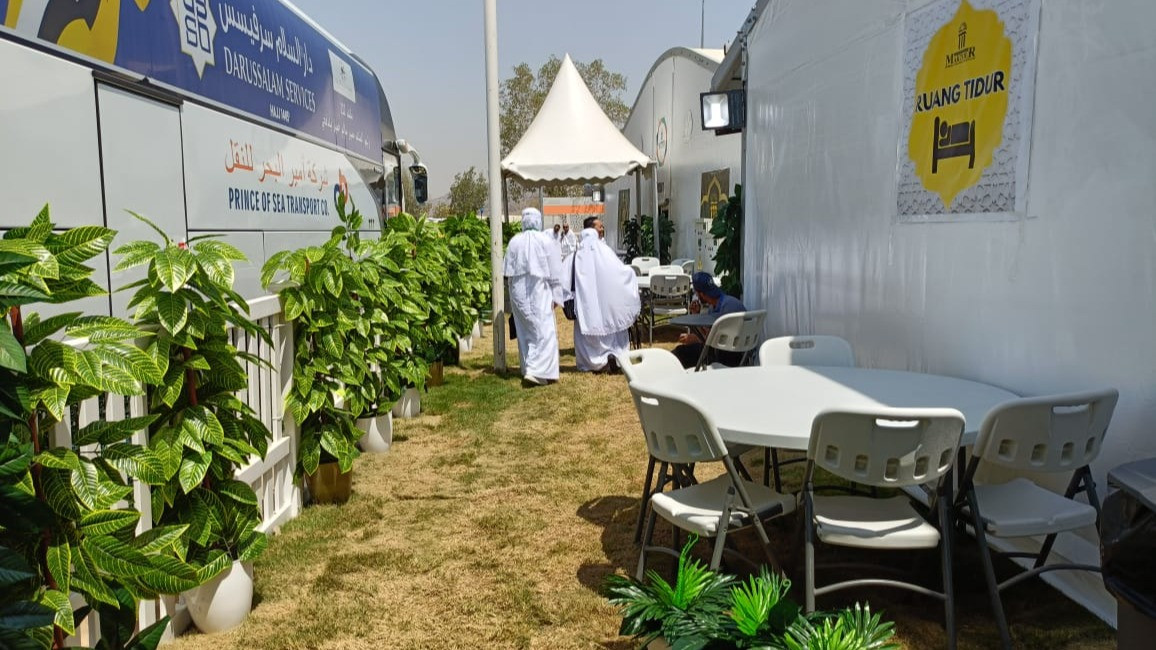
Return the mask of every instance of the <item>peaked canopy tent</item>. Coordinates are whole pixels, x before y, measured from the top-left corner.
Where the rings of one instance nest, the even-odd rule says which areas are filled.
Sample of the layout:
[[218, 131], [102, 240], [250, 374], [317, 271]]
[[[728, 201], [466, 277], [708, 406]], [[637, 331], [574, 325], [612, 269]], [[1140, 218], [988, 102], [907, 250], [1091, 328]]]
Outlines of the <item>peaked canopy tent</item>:
[[[641, 212], [641, 180], [643, 172], [652, 172], [655, 162], [631, 143], [608, 118], [590, 92], [573, 62], [567, 54], [541, 108], [528, 129], [502, 162], [503, 178], [515, 177], [528, 185], [540, 187], [580, 183], [607, 183], [632, 173], [636, 174], [636, 215]], [[656, 174], [650, 173], [653, 190], [657, 195]]]

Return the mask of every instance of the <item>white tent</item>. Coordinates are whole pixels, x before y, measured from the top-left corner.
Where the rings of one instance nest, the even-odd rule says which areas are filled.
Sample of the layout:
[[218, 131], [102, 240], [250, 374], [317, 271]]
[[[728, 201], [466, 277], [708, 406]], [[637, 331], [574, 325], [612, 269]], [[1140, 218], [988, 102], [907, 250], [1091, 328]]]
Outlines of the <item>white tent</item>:
[[535, 185], [544, 185], [580, 182], [607, 182], [652, 165], [652, 160], [632, 144], [607, 117], [590, 92], [568, 54], [563, 60], [556, 78], [539, 112], [523, 136], [502, 162], [502, 171]]

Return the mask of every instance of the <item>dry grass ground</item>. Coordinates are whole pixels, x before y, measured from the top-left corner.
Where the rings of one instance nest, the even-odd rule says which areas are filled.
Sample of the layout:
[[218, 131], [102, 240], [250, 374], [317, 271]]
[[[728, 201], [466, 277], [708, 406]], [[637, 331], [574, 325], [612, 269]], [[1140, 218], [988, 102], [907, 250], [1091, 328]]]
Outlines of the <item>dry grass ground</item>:
[[[459, 368], [447, 369], [445, 385], [426, 394], [421, 418], [395, 422], [395, 445], [388, 455], [364, 455], [356, 464], [353, 499], [342, 506], [310, 506], [275, 538], [256, 566], [257, 604], [244, 626], [230, 633], [211, 637], [191, 633], [170, 646], [176, 650], [427, 648], [633, 648], [632, 641], [616, 635], [620, 619], [600, 594], [602, 582], [612, 572], [633, 572], [638, 554], [631, 541], [645, 465], [645, 447], [623, 378], [575, 373], [569, 322], [560, 319], [563, 377], [557, 385], [525, 390], [514, 372], [506, 379], [490, 372], [492, 342], [487, 336]], [[1017, 587], [1007, 597], [1017, 648], [1114, 648], [1112, 631], [1039, 581]], [[908, 648], [945, 648], [941, 607], [923, 598], [882, 591], [865, 591], [822, 602], [827, 607], [863, 599], [895, 621], [901, 641]], [[960, 577], [961, 649], [993, 648], [998, 645], [971, 546], [963, 544]], [[789, 521], [771, 527], [785, 565], [797, 565], [798, 529]], [[934, 556], [905, 555], [897, 561], [937, 572]], [[671, 564], [657, 555], [652, 565], [668, 572]], [[896, 564], [895, 556], [878, 562]]]

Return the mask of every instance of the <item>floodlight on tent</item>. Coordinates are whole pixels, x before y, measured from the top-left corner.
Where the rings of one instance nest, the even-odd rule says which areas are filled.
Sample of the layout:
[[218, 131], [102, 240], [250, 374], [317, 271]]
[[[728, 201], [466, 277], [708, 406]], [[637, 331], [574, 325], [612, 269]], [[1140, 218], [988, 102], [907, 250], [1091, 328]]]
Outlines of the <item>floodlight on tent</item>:
[[702, 130], [715, 130], [718, 134], [738, 132], [745, 126], [745, 98], [743, 90], [731, 90], [729, 91], [700, 93], [700, 99], [702, 114]]

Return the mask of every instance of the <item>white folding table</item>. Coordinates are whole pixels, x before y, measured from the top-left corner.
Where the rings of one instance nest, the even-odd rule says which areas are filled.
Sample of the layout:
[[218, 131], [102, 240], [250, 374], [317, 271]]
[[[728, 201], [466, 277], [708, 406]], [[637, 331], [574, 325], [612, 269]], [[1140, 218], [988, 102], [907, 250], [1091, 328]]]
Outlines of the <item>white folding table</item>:
[[807, 451], [813, 420], [818, 414], [829, 409], [887, 407], [902, 408], [941, 407], [958, 409], [965, 417], [964, 445], [973, 444], [984, 417], [997, 404], [1020, 397], [1012, 392], [983, 383], [950, 377], [902, 371], [844, 367], [765, 366], [735, 368], [696, 373], [678, 373], [642, 384], [695, 401], [712, 418], [727, 443]]

